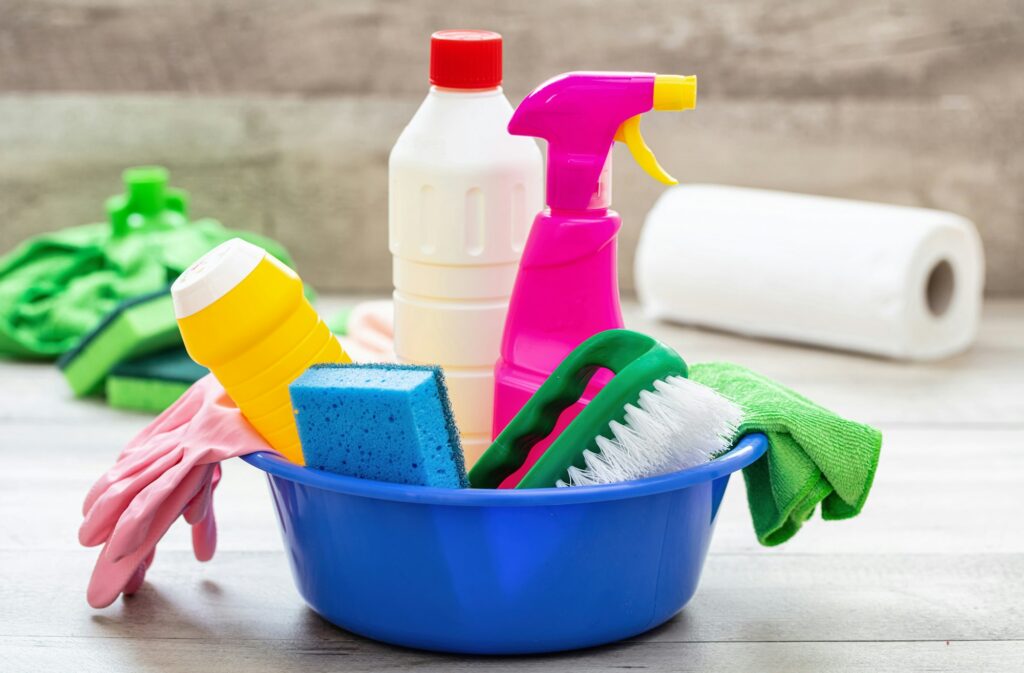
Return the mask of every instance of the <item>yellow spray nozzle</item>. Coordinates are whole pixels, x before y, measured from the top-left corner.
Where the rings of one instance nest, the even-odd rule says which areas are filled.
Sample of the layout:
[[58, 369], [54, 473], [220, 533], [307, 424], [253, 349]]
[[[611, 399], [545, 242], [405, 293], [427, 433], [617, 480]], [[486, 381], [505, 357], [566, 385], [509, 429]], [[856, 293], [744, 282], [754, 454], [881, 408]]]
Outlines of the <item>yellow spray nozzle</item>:
[[655, 75], [653, 99], [653, 109], [659, 111], [677, 111], [693, 109], [696, 105], [697, 81], [696, 76], [666, 75]]
[[[696, 106], [696, 94], [697, 80], [695, 76], [666, 75], [655, 75], [653, 96], [653, 109], [661, 111], [678, 111], [692, 109]], [[675, 185], [679, 182], [663, 169], [641, 135], [639, 114], [624, 121], [616, 131], [615, 140], [626, 144], [636, 162], [653, 178], [667, 185]]]

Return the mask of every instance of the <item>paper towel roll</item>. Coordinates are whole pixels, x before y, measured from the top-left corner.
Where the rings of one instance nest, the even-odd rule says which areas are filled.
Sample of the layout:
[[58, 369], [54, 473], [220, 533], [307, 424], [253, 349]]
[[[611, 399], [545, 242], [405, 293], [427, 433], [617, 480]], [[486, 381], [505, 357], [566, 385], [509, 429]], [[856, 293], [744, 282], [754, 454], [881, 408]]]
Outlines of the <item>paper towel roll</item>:
[[674, 187], [662, 196], [648, 216], [638, 246], [635, 270], [638, 293], [647, 313], [653, 317], [758, 336], [776, 338], [914, 360], [942, 358], [965, 350], [975, 338], [980, 316], [984, 270], [983, 250], [974, 225], [965, 218], [946, 212], [814, 196], [713, 185]]

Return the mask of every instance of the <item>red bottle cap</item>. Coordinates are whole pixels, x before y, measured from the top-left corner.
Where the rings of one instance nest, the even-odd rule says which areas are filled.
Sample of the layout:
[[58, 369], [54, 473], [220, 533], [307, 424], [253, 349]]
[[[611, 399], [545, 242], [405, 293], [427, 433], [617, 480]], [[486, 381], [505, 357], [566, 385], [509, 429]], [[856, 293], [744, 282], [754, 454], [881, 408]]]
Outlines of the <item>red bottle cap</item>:
[[443, 30], [433, 33], [431, 38], [430, 83], [441, 87], [461, 89], [479, 89], [496, 87], [502, 83], [502, 36], [496, 32], [481, 30]]

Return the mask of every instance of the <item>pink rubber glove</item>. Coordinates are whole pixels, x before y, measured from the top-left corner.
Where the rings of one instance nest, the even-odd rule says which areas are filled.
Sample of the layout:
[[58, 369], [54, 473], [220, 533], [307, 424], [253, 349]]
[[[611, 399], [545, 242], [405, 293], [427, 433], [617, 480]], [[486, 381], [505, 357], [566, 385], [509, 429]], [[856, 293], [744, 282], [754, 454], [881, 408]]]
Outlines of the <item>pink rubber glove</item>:
[[392, 362], [396, 360], [394, 350], [393, 305], [390, 300], [377, 300], [360, 303], [353, 308], [347, 322], [347, 336], [340, 337], [343, 346], [348, 354], [357, 362]]
[[138, 434], [121, 453], [116, 463], [90, 489], [83, 506], [84, 520], [79, 531], [79, 541], [85, 546], [104, 545], [90, 580], [87, 596], [90, 605], [99, 608], [108, 606], [122, 593], [128, 595], [137, 591], [153, 561], [156, 545], [181, 514], [191, 526], [194, 554], [199, 561], [206, 561], [213, 557], [216, 544], [216, 529], [212, 498], [220, 476], [220, 461], [254, 452], [273, 450], [244, 418], [212, 374], [199, 380], [178, 400]]

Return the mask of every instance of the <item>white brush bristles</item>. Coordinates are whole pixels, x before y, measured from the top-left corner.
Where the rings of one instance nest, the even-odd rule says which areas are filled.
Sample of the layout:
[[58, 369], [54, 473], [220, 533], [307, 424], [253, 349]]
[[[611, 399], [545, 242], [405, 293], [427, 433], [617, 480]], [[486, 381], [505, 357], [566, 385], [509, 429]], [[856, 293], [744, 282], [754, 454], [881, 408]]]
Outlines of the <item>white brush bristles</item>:
[[585, 469], [568, 468], [568, 481], [558, 480], [558, 487], [605, 484], [645, 478], [669, 473], [705, 463], [728, 448], [743, 417], [743, 409], [712, 389], [683, 377], [673, 376], [654, 382], [655, 392], [643, 390], [636, 405], [626, 404], [625, 423], [611, 422], [609, 426], [613, 439], [598, 436], [595, 442], [600, 453], [584, 450]]

